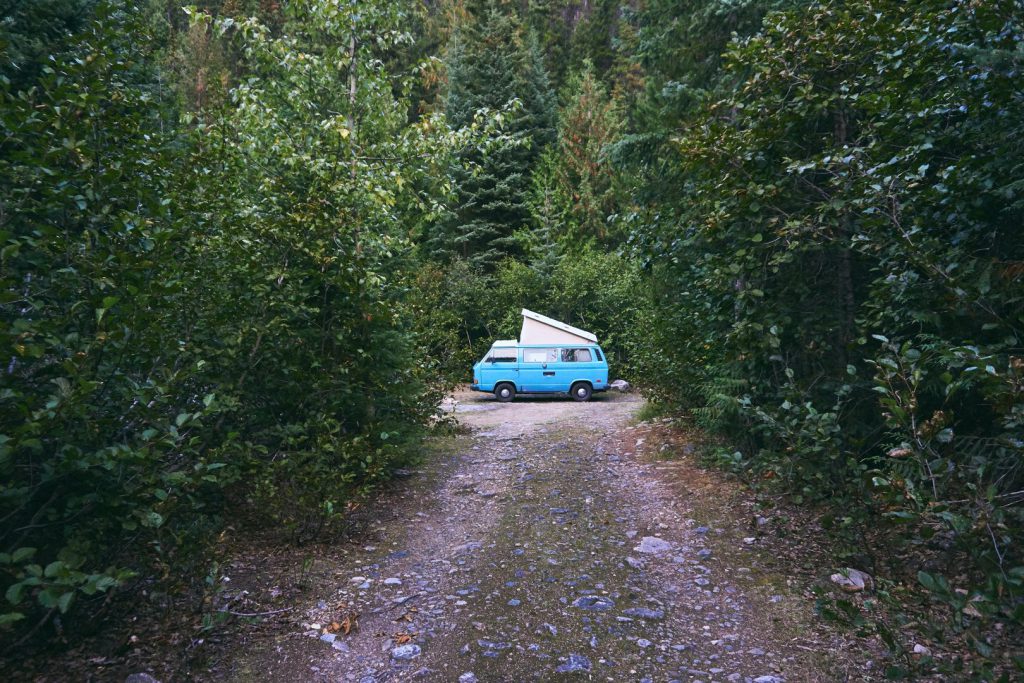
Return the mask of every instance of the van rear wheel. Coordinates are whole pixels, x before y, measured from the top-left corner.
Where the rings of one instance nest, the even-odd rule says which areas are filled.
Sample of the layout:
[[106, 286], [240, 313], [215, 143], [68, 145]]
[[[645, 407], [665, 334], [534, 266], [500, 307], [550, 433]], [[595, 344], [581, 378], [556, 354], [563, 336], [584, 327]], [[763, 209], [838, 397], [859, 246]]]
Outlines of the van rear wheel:
[[502, 383], [495, 388], [494, 393], [498, 401], [503, 402], [510, 402], [515, 398], [516, 392], [515, 388], [512, 384], [506, 383]]
[[592, 393], [590, 385], [584, 382], [579, 382], [571, 386], [571, 394], [574, 400], [581, 402], [585, 402], [590, 400]]

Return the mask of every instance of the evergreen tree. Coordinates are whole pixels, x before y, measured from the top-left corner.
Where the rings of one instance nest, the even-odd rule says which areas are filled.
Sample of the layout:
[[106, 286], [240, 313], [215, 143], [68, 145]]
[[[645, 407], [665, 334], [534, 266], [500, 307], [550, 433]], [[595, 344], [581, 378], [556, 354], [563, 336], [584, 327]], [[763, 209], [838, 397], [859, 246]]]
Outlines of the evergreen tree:
[[585, 60], [581, 73], [572, 77], [567, 87], [567, 103], [561, 113], [558, 144], [558, 180], [569, 203], [565, 224], [562, 229], [562, 238], [576, 248], [588, 242], [609, 243], [608, 217], [615, 212], [616, 198], [613, 185], [614, 173], [606, 154], [606, 148], [620, 136], [623, 128], [622, 117], [614, 101], [609, 98], [591, 63]]
[[554, 139], [555, 103], [537, 41], [526, 32], [510, 7], [498, 0], [486, 0], [468, 7], [469, 19], [455, 34], [448, 56], [449, 87], [446, 104], [448, 119], [453, 127], [467, 126], [482, 108], [504, 115], [503, 138], [500, 143], [464, 151], [454, 172], [456, 195], [453, 210], [428, 241], [429, 253], [443, 261], [458, 255], [489, 271], [503, 258], [521, 254], [514, 235], [530, 224], [530, 214], [527, 199], [531, 170], [540, 153]]
[[619, 0], [595, 0], [588, 4], [573, 32], [570, 49], [570, 64], [573, 69], [578, 69], [586, 62], [590, 62], [599, 77], [604, 78], [613, 65], [615, 55], [613, 47], [613, 41], [618, 29]]

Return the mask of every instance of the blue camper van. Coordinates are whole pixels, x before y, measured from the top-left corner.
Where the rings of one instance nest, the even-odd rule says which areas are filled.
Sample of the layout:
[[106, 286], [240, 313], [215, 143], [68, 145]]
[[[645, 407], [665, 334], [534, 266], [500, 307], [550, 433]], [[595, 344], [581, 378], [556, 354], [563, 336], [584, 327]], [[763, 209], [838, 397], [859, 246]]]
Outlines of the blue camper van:
[[495, 342], [487, 353], [473, 368], [473, 382], [470, 389], [485, 392], [493, 392], [498, 400], [504, 402], [512, 401], [517, 393], [530, 394], [569, 394], [575, 401], [588, 401], [594, 392], [608, 390], [608, 363], [600, 346], [592, 342], [567, 342], [550, 344], [522, 344], [513, 340]]

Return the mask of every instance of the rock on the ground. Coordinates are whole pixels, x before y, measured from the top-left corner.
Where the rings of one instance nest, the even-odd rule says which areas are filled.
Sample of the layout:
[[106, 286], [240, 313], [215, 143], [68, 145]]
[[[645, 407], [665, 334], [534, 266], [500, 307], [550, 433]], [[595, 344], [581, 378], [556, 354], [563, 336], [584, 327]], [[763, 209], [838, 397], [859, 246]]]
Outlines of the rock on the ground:
[[561, 673], [584, 672], [589, 672], [592, 666], [590, 660], [584, 656], [576, 654], [570, 654], [565, 663], [556, 668], [556, 672]]
[[613, 608], [615, 604], [613, 600], [608, 597], [588, 595], [580, 597], [573, 601], [572, 605], [585, 610], [596, 611], [604, 611]]
[[784, 683], [784, 679], [780, 677], [772, 675], [763, 675], [753, 679], [754, 683]]
[[421, 647], [415, 644], [406, 644], [395, 647], [391, 651], [391, 657], [398, 661], [409, 661], [420, 656], [422, 652]]
[[660, 538], [652, 536], [644, 536], [639, 545], [633, 549], [637, 552], [651, 554], [659, 554], [671, 550], [672, 544]]
[[458, 683], [477, 683], [478, 679], [473, 672], [466, 672], [459, 676]]
[[625, 609], [623, 613], [627, 616], [635, 617], [647, 620], [660, 620], [664, 618], [664, 611], [659, 609], [653, 609], [641, 607]]
[[630, 391], [631, 387], [630, 383], [625, 380], [621, 379], [617, 379], [609, 384], [610, 388], [623, 393], [626, 393]]
[[830, 575], [830, 580], [847, 592], [860, 592], [871, 588], [872, 584], [872, 577], [868, 574], [859, 570], [851, 568], [846, 568], [841, 572]]

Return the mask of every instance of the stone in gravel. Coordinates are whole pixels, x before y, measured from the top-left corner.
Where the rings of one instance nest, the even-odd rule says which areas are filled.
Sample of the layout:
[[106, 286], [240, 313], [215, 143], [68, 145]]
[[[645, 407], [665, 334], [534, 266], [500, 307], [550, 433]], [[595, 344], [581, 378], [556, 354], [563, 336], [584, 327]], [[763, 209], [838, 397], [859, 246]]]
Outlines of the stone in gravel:
[[637, 645], [642, 648], [646, 648], [652, 646], [652, 641], [642, 638], [637, 640]]
[[557, 627], [549, 623], [544, 622], [541, 626], [535, 633], [541, 634], [545, 632], [553, 637], [558, 635], [558, 631]]
[[391, 651], [391, 657], [398, 661], [410, 661], [420, 656], [422, 652], [421, 647], [415, 644], [406, 644], [393, 648]]
[[763, 675], [753, 679], [753, 683], [784, 683], [784, 679], [780, 677], [772, 675]]
[[507, 604], [513, 607], [521, 605], [521, 601], [517, 599], [510, 599]]
[[631, 568], [636, 569], [642, 569], [645, 567], [645, 563], [640, 559], [635, 558], [631, 557], [627, 557], [626, 562]]
[[648, 554], [660, 554], [668, 551], [673, 547], [670, 543], [657, 537], [651, 536], [646, 536], [641, 539], [640, 544], [634, 548], [635, 551]]
[[479, 639], [477, 642], [478, 645], [486, 650], [501, 650], [511, 648], [511, 643], [500, 641], [493, 641], [485, 639]]
[[579, 608], [590, 611], [605, 611], [614, 607], [614, 601], [607, 597], [590, 595], [586, 595], [578, 598], [573, 601], [572, 605]]
[[329, 643], [333, 643], [337, 638], [336, 634], [330, 633], [325, 633], [320, 636], [320, 640]]
[[482, 541], [471, 541], [464, 544], [457, 546], [453, 549], [453, 554], [457, 555], [469, 552], [473, 550], [479, 549], [482, 545]]
[[760, 648], [751, 648], [746, 652], [751, 655], [760, 657], [765, 655], [765, 651]]
[[592, 666], [590, 660], [584, 656], [576, 654], [569, 654], [567, 661], [556, 668], [557, 673], [590, 672]]
[[460, 675], [459, 680], [458, 678], [459, 683], [477, 683], [478, 680], [476, 676], [473, 672], [467, 672]]
[[664, 618], [664, 610], [646, 608], [642, 607], [625, 609], [623, 614], [630, 616], [648, 620], [660, 620]]
[[705, 559], [711, 557], [712, 551], [708, 549], [703, 549], [697, 552], [698, 558]]
[[391, 577], [384, 580], [384, 585], [389, 586], [398, 586], [402, 585], [402, 580], [396, 577]]

